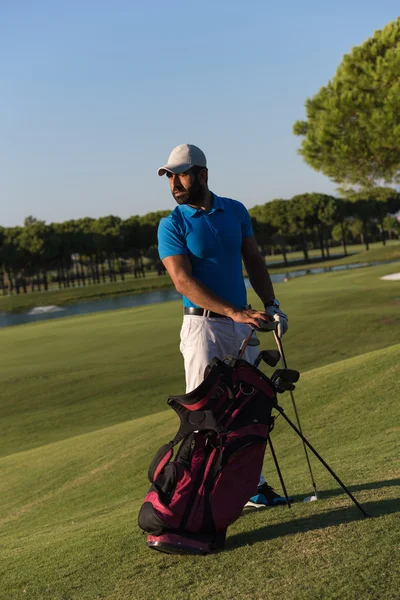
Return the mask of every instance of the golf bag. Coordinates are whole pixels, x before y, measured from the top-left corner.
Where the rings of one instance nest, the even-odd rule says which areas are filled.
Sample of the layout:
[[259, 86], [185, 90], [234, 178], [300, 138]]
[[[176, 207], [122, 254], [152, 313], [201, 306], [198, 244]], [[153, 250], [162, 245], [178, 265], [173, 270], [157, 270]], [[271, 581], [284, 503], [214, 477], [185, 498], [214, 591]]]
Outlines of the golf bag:
[[[147, 543], [149, 547], [165, 552], [203, 554], [223, 548], [228, 526], [238, 519], [247, 501], [256, 491], [262, 467], [268, 437], [272, 422], [271, 411], [276, 401], [274, 384], [259, 370], [244, 360], [229, 357], [223, 361], [215, 358], [206, 369], [204, 381], [194, 390], [186, 395], [169, 397], [168, 403], [180, 417], [180, 426], [175, 438], [160, 448], [150, 465], [148, 475], [151, 485], [138, 516], [139, 526], [149, 534]], [[179, 448], [173, 461], [174, 447], [179, 444]]]

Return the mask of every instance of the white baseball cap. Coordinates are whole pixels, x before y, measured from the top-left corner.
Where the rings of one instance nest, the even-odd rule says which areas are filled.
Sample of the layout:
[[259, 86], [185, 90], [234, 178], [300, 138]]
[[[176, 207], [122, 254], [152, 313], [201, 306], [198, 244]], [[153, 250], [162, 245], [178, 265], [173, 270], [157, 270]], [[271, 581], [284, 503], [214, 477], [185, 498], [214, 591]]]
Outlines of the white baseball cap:
[[191, 144], [182, 144], [173, 149], [168, 159], [168, 163], [158, 169], [158, 175], [163, 176], [166, 172], [177, 173], [182, 173], [195, 166], [206, 168], [207, 164], [206, 157], [202, 150], [196, 146]]

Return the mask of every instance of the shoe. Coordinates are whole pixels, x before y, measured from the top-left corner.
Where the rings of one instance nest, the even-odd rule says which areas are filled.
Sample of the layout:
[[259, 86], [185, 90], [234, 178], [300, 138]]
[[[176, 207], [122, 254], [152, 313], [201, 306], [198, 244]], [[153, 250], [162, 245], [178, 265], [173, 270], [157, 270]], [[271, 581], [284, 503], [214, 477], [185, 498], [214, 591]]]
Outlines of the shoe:
[[[246, 504], [244, 508], [260, 508], [271, 507], [279, 505], [283, 505], [287, 504], [285, 496], [280, 496], [275, 492], [273, 488], [266, 483], [258, 487], [256, 495], [252, 496]], [[288, 501], [292, 502], [293, 500], [290, 496]]]

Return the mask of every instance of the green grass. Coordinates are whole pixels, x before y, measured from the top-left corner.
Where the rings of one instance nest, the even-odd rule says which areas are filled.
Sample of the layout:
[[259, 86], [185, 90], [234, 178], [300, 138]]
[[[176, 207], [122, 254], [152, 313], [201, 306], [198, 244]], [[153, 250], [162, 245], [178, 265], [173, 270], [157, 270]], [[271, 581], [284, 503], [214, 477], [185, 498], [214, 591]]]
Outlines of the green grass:
[[[154, 451], [177, 431], [177, 416], [165, 407], [167, 395], [183, 392], [183, 370], [177, 344], [182, 311], [179, 302], [14, 327], [2, 331], [1, 359], [0, 546], [0, 599], [112, 600], [257, 599], [397, 599], [400, 566], [397, 559], [399, 498], [398, 437], [398, 380], [400, 352], [400, 282], [384, 282], [379, 277], [396, 269], [388, 265], [350, 272], [340, 272], [299, 279], [277, 286], [277, 294], [290, 316], [290, 330], [283, 340], [288, 363], [303, 372], [295, 394], [304, 432], [373, 517], [365, 520], [323, 467], [313, 459], [314, 474], [322, 500], [305, 505], [300, 499], [312, 492], [300, 441], [280, 416], [272, 436], [287, 486], [297, 500], [290, 511], [284, 507], [244, 515], [229, 530], [226, 552], [202, 558], [165, 556], [148, 550], [136, 524], [137, 513], [148, 487], [146, 472]], [[280, 488], [269, 454], [264, 467], [270, 483]], [[288, 394], [279, 398], [289, 417], [294, 418]], [[262, 345], [274, 347], [271, 338], [265, 333]]]
[[[0, 454], [56, 441], [67, 435], [77, 435], [125, 420], [133, 419], [160, 410], [165, 402], [165, 390], [172, 394], [183, 392], [182, 360], [178, 348], [182, 310], [180, 301], [156, 305], [35, 323], [2, 330], [1, 365], [0, 379], [3, 433], [0, 437]], [[285, 349], [293, 365], [302, 371], [321, 366], [396, 343], [400, 338], [400, 282], [381, 281], [380, 276], [397, 270], [392, 264], [353, 271], [332, 273], [296, 279], [276, 286], [277, 295], [290, 318], [290, 329], [285, 338]], [[263, 336], [262, 343], [275, 345], [271, 338]], [[259, 306], [252, 292], [248, 297], [255, 307]], [[24, 435], [21, 437], [20, 422], [24, 422]]]

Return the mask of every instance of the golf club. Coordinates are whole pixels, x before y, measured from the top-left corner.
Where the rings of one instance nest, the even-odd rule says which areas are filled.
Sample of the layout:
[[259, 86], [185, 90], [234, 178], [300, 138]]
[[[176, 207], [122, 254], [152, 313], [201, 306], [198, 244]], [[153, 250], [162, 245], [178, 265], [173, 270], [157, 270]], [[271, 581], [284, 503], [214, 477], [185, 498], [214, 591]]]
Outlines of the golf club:
[[272, 321], [267, 322], [265, 321], [260, 321], [260, 327], [256, 327], [249, 324], [250, 330], [249, 336], [243, 340], [239, 349], [238, 355], [238, 359], [242, 358], [243, 355], [248, 345], [254, 345], [250, 343], [254, 331], [260, 332], [271, 331], [275, 331], [275, 323]]
[[300, 375], [298, 371], [291, 369], [277, 369], [273, 374], [271, 378], [272, 382], [279, 378], [285, 381], [292, 383], [296, 383], [299, 379]]
[[262, 359], [268, 366], [275, 367], [276, 365], [280, 359], [280, 355], [278, 351], [276, 350], [264, 350], [259, 353], [259, 354], [255, 361], [254, 360], [253, 366], [258, 367]]
[[[304, 501], [314, 501], [318, 499], [318, 493], [312, 470], [310, 461], [303, 435], [300, 421], [292, 390], [289, 390], [297, 422], [298, 428], [301, 434], [300, 438], [301, 437], [311, 479], [312, 486], [314, 491], [313, 495], [305, 498]], [[281, 356], [281, 359], [284, 369], [287, 369], [287, 365], [283, 349], [281, 338], [278, 334], [276, 330], [274, 330], [274, 334], [277, 346]]]
[[283, 380], [279, 378], [278, 378], [273, 382], [276, 388], [278, 393], [282, 393], [285, 391], [292, 391], [295, 389], [295, 385], [292, 383], [288, 381]]

